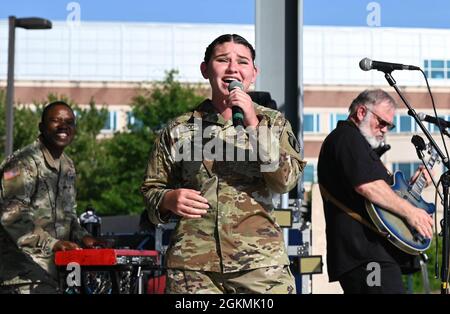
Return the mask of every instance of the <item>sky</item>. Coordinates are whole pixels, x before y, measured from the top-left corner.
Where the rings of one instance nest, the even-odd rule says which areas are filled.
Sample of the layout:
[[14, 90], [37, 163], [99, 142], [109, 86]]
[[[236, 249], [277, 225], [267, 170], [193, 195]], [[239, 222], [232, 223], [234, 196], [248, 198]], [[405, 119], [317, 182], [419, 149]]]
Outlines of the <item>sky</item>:
[[67, 10], [67, 6], [72, 2], [79, 3], [81, 21], [113, 21], [144, 22], [217, 23], [254, 24], [254, 0], [229, 0], [225, 1], [213, 0], [74, 0], [2, 0], [0, 11], [0, 19], [5, 19], [8, 15], [27, 16], [33, 15], [53, 20], [66, 20], [67, 16], [71, 10]]
[[[151, 22], [184, 23], [216, 23], [253, 24], [255, 20], [255, 0], [108, 0], [3, 0], [0, 9], [0, 19], [5, 19], [10, 15], [21, 17], [37, 16], [56, 21], [64, 21], [74, 9], [73, 3], [80, 8], [79, 13], [80, 21]], [[450, 28], [450, 0], [380, 0], [376, 1], [366, 0], [304, 0], [304, 25], [349, 26], [367, 26], [367, 17], [373, 9], [373, 5], [368, 8], [372, 2], [378, 5], [379, 15], [379, 26], [386, 27]], [[282, 1], [280, 0], [264, 0], [268, 1]]]

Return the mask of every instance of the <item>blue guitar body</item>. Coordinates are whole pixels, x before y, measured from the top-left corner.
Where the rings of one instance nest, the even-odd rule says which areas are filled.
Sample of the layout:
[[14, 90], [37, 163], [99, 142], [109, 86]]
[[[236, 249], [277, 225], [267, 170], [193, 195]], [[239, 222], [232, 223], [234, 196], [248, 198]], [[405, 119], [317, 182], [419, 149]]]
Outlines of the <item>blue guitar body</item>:
[[[376, 226], [380, 231], [388, 233], [388, 240], [400, 249], [407, 253], [416, 255], [424, 251], [430, 247], [432, 240], [423, 238], [420, 234], [407, 224], [405, 220], [399, 216], [393, 213], [367, 201], [366, 202], [366, 208], [371, 218]], [[405, 199], [415, 206], [424, 209], [427, 213], [431, 215], [435, 213], [436, 209], [435, 205], [432, 203], [425, 202], [419, 194], [415, 193], [405, 179], [403, 173], [397, 170], [394, 175], [394, 183], [391, 187], [396, 194]]]

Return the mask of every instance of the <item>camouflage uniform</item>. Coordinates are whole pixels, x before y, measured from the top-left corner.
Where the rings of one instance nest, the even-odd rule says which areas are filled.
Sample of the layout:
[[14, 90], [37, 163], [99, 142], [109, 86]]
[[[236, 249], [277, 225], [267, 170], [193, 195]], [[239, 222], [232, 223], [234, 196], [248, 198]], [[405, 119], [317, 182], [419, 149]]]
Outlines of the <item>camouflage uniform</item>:
[[[210, 207], [207, 214], [199, 219], [180, 219], [172, 235], [166, 258], [166, 268], [207, 272], [218, 272], [223, 274], [246, 271], [273, 266], [288, 265], [289, 261], [285, 248], [282, 231], [272, 215], [273, 207], [272, 198], [274, 193], [286, 193], [296, 185], [305, 164], [300, 157], [300, 148], [288, 121], [282, 117], [280, 112], [254, 104], [260, 127], [267, 127], [271, 139], [279, 143], [279, 151], [271, 151], [271, 142], [258, 143], [268, 154], [269, 158], [262, 162], [259, 155], [256, 161], [229, 161], [225, 158], [214, 160], [193, 157], [189, 160], [178, 160], [176, 153], [185, 153], [186, 146], [182, 142], [191, 143], [191, 155], [197, 153], [214, 139], [221, 139], [226, 146], [229, 140], [224, 133], [234, 128], [231, 120], [225, 121], [221, 115], [216, 112], [210, 100], [205, 100], [198, 108], [175, 119], [162, 131], [155, 143], [153, 151], [148, 162], [145, 179], [141, 188], [148, 210], [150, 220], [155, 224], [167, 222], [169, 217], [161, 217], [158, 210], [164, 194], [172, 189], [187, 188], [198, 190], [208, 201]], [[261, 167], [274, 161], [280, 162], [278, 167], [269, 172], [261, 172]], [[244, 136], [245, 142], [242, 147], [249, 147], [250, 136]], [[196, 141], [196, 131], [204, 135], [201, 142]], [[210, 128], [211, 134], [203, 132], [206, 128]]]
[[228, 293], [253, 294], [257, 293], [276, 294], [292, 294], [296, 292], [295, 285], [289, 266], [283, 265], [278, 266], [274, 266], [258, 268], [252, 270], [228, 273], [224, 274], [218, 273], [171, 269], [167, 269], [167, 291], [176, 294], [191, 294], [196, 293], [205, 294]]
[[76, 214], [75, 191], [75, 170], [72, 160], [63, 153], [58, 161], [54, 160], [48, 150], [39, 140], [16, 152], [0, 165], [1, 185], [0, 215], [1, 219], [0, 232], [0, 291], [6, 291], [46, 293], [56, 292], [57, 284], [56, 280], [57, 276], [52, 249], [56, 242], [60, 240], [67, 240], [77, 242], [88, 233], [79, 225]]

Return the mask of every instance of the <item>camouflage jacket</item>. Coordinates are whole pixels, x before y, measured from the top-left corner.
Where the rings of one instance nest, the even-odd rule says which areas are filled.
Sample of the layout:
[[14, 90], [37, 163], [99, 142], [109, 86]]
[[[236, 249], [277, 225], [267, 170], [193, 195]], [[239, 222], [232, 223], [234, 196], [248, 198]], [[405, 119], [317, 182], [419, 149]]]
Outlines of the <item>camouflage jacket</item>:
[[[199, 219], [180, 219], [172, 235], [166, 258], [167, 267], [172, 268], [219, 272], [233, 272], [269, 266], [289, 264], [281, 229], [274, 219], [272, 197], [274, 193], [285, 193], [297, 184], [299, 176], [305, 165], [300, 156], [300, 147], [292, 132], [289, 122], [283, 118], [280, 112], [254, 104], [257, 115], [260, 121], [259, 126], [253, 133], [244, 131], [243, 140], [234, 145], [228, 134], [237, 134], [231, 120], [226, 122], [221, 115], [216, 112], [211, 102], [207, 99], [194, 111], [181, 116], [172, 121], [160, 134], [156, 141], [148, 162], [145, 179], [141, 188], [149, 214], [149, 218], [154, 224], [167, 222], [167, 217], [160, 217], [158, 209], [164, 194], [171, 189], [186, 188], [198, 190], [207, 199], [210, 206], [208, 213]], [[237, 158], [228, 158], [229, 148], [236, 154], [240, 148], [249, 155], [252, 147], [251, 140], [265, 132], [269, 141], [262, 141], [257, 137], [261, 151], [267, 153], [263, 161], [261, 153], [241, 161]], [[277, 167], [271, 167], [275, 161]]]
[[88, 233], [79, 225], [76, 214], [75, 191], [75, 170], [72, 160], [63, 153], [58, 164], [39, 139], [33, 143], [14, 153], [0, 165], [1, 185], [0, 214], [1, 219], [0, 232], [0, 283], [11, 284], [44, 280], [43, 275], [55, 278], [56, 272], [52, 248], [58, 240], [68, 240], [77, 242]]

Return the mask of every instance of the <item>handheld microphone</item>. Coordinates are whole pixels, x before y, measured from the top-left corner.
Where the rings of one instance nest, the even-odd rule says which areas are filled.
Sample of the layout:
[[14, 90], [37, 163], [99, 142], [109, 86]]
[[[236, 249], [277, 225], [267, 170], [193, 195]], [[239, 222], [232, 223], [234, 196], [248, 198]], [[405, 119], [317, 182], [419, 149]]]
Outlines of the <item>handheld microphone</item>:
[[423, 113], [418, 113], [417, 115], [421, 121], [425, 121], [439, 126], [439, 123], [442, 128], [450, 128], [450, 121], [447, 121], [441, 118], [435, 118], [437, 117], [427, 115]]
[[393, 63], [377, 61], [372, 60], [368, 58], [364, 58], [359, 62], [359, 66], [363, 71], [376, 70], [386, 73], [390, 73], [395, 70], [420, 70], [420, 68], [416, 66], [399, 64], [397, 63]]
[[[242, 109], [238, 106], [232, 106], [232, 114], [233, 126], [236, 127], [240, 125], [240, 126], [244, 127], [244, 114]], [[244, 90], [242, 83], [236, 80], [233, 80], [228, 86], [228, 90], [231, 92], [233, 89], [238, 88], [242, 90]]]

